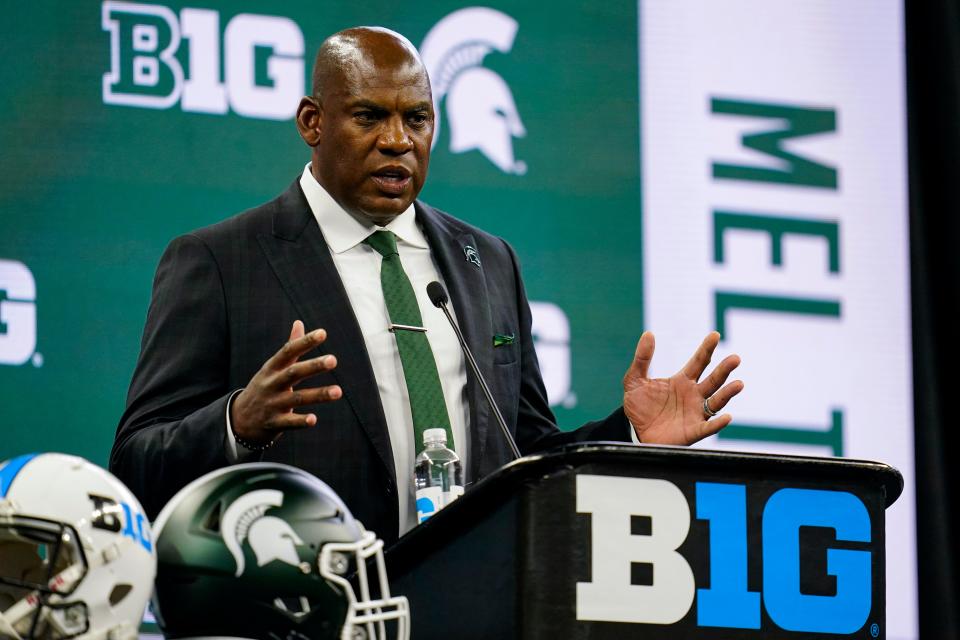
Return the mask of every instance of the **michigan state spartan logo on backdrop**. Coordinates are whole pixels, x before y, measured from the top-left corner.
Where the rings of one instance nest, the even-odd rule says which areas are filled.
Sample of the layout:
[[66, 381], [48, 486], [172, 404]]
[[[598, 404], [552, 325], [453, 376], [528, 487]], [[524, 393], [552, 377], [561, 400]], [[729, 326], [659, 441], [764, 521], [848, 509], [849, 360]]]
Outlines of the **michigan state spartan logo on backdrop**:
[[441, 102], [445, 99], [446, 124], [449, 128], [450, 152], [461, 153], [477, 149], [504, 173], [523, 175], [527, 170], [526, 162], [514, 159], [513, 138], [524, 137], [526, 133], [509, 87], [500, 75], [482, 66], [483, 59], [494, 50], [504, 53], [511, 51], [518, 27], [516, 20], [500, 11], [483, 7], [470, 7], [453, 12], [442, 19], [428, 32], [419, 50], [431, 80], [435, 110], [437, 115], [434, 145], [439, 138], [441, 122]]

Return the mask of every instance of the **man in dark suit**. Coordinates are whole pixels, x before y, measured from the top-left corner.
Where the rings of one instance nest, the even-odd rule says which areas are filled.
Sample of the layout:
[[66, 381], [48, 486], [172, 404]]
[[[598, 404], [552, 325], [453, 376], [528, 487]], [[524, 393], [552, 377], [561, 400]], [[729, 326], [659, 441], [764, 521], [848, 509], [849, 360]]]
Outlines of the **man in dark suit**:
[[[464, 460], [468, 482], [484, 477], [511, 459], [474, 376], [468, 373], [450, 330], [426, 300], [421, 284], [437, 278], [446, 283], [457, 318], [522, 452], [528, 453], [575, 440], [617, 440], [683, 444], [692, 443], [728, 425], [730, 415], [716, 415], [743, 386], [739, 381], [725, 382], [740, 360], [730, 355], [700, 382], [719, 337], [709, 334], [685, 367], [670, 379], [649, 379], [647, 373], [654, 347], [652, 334], [643, 334], [624, 380], [624, 405], [608, 417], [572, 432], [560, 432], [547, 402], [531, 336], [531, 317], [515, 254], [505, 242], [416, 200], [426, 178], [434, 119], [429, 81], [415, 48], [401, 35], [379, 28], [357, 28], [336, 34], [323, 43], [315, 64], [313, 95], [302, 99], [297, 116], [298, 131], [312, 150], [312, 160], [298, 181], [272, 202], [172, 241], [158, 267], [140, 355], [111, 456], [110, 469], [132, 489], [152, 518], [178, 489], [204, 473], [237, 461], [262, 459], [290, 463], [314, 473], [330, 485], [364, 524], [389, 542], [411, 526], [412, 466], [420, 389], [409, 388], [423, 380], [404, 357], [392, 300], [397, 288], [376, 276], [391, 258], [401, 267], [429, 335], [419, 346], [442, 357], [429, 358], [434, 399], [439, 393], [448, 431]], [[389, 234], [391, 248], [376, 247], [373, 237]], [[515, 337], [495, 346], [495, 334]]]

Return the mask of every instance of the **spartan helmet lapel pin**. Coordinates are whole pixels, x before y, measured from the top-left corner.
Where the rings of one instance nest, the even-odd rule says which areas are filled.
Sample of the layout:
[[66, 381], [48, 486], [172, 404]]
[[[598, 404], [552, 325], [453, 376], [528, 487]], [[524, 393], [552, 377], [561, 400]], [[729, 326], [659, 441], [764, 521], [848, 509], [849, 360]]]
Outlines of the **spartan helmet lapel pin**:
[[475, 265], [478, 269], [481, 268], [481, 264], [477, 250], [473, 247], [469, 245], [465, 245], [463, 249], [465, 255], [465, 259], [469, 262]]

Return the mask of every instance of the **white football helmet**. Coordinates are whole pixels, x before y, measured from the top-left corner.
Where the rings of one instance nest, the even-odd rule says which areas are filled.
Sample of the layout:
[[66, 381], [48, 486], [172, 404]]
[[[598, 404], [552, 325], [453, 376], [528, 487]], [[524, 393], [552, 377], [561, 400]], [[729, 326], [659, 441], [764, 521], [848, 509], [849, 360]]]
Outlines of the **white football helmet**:
[[72, 638], [87, 640], [131, 640], [136, 638], [143, 612], [152, 590], [156, 567], [156, 558], [149, 524], [137, 499], [121, 482], [105, 470], [81, 458], [61, 453], [27, 454], [0, 463], [0, 638], [57, 640]]

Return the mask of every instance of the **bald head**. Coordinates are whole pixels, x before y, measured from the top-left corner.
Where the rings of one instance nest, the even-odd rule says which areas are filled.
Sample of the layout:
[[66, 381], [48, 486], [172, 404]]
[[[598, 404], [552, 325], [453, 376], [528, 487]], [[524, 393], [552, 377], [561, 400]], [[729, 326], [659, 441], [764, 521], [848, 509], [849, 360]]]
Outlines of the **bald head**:
[[318, 51], [313, 77], [313, 95], [302, 98], [297, 113], [297, 127], [302, 138], [312, 149], [311, 172], [318, 183], [350, 214], [382, 227], [410, 207], [423, 186], [427, 173], [434, 128], [434, 110], [429, 79], [415, 47], [405, 37], [386, 29], [375, 27], [360, 27], [342, 31], [326, 39]]
[[377, 70], [387, 68], [404, 68], [410, 76], [422, 76], [429, 90], [429, 83], [425, 69], [415, 46], [401, 34], [382, 27], [356, 27], [341, 31], [327, 38], [321, 45], [316, 55], [312, 79], [312, 95], [321, 102], [328, 91], [351, 86], [375, 75]]

